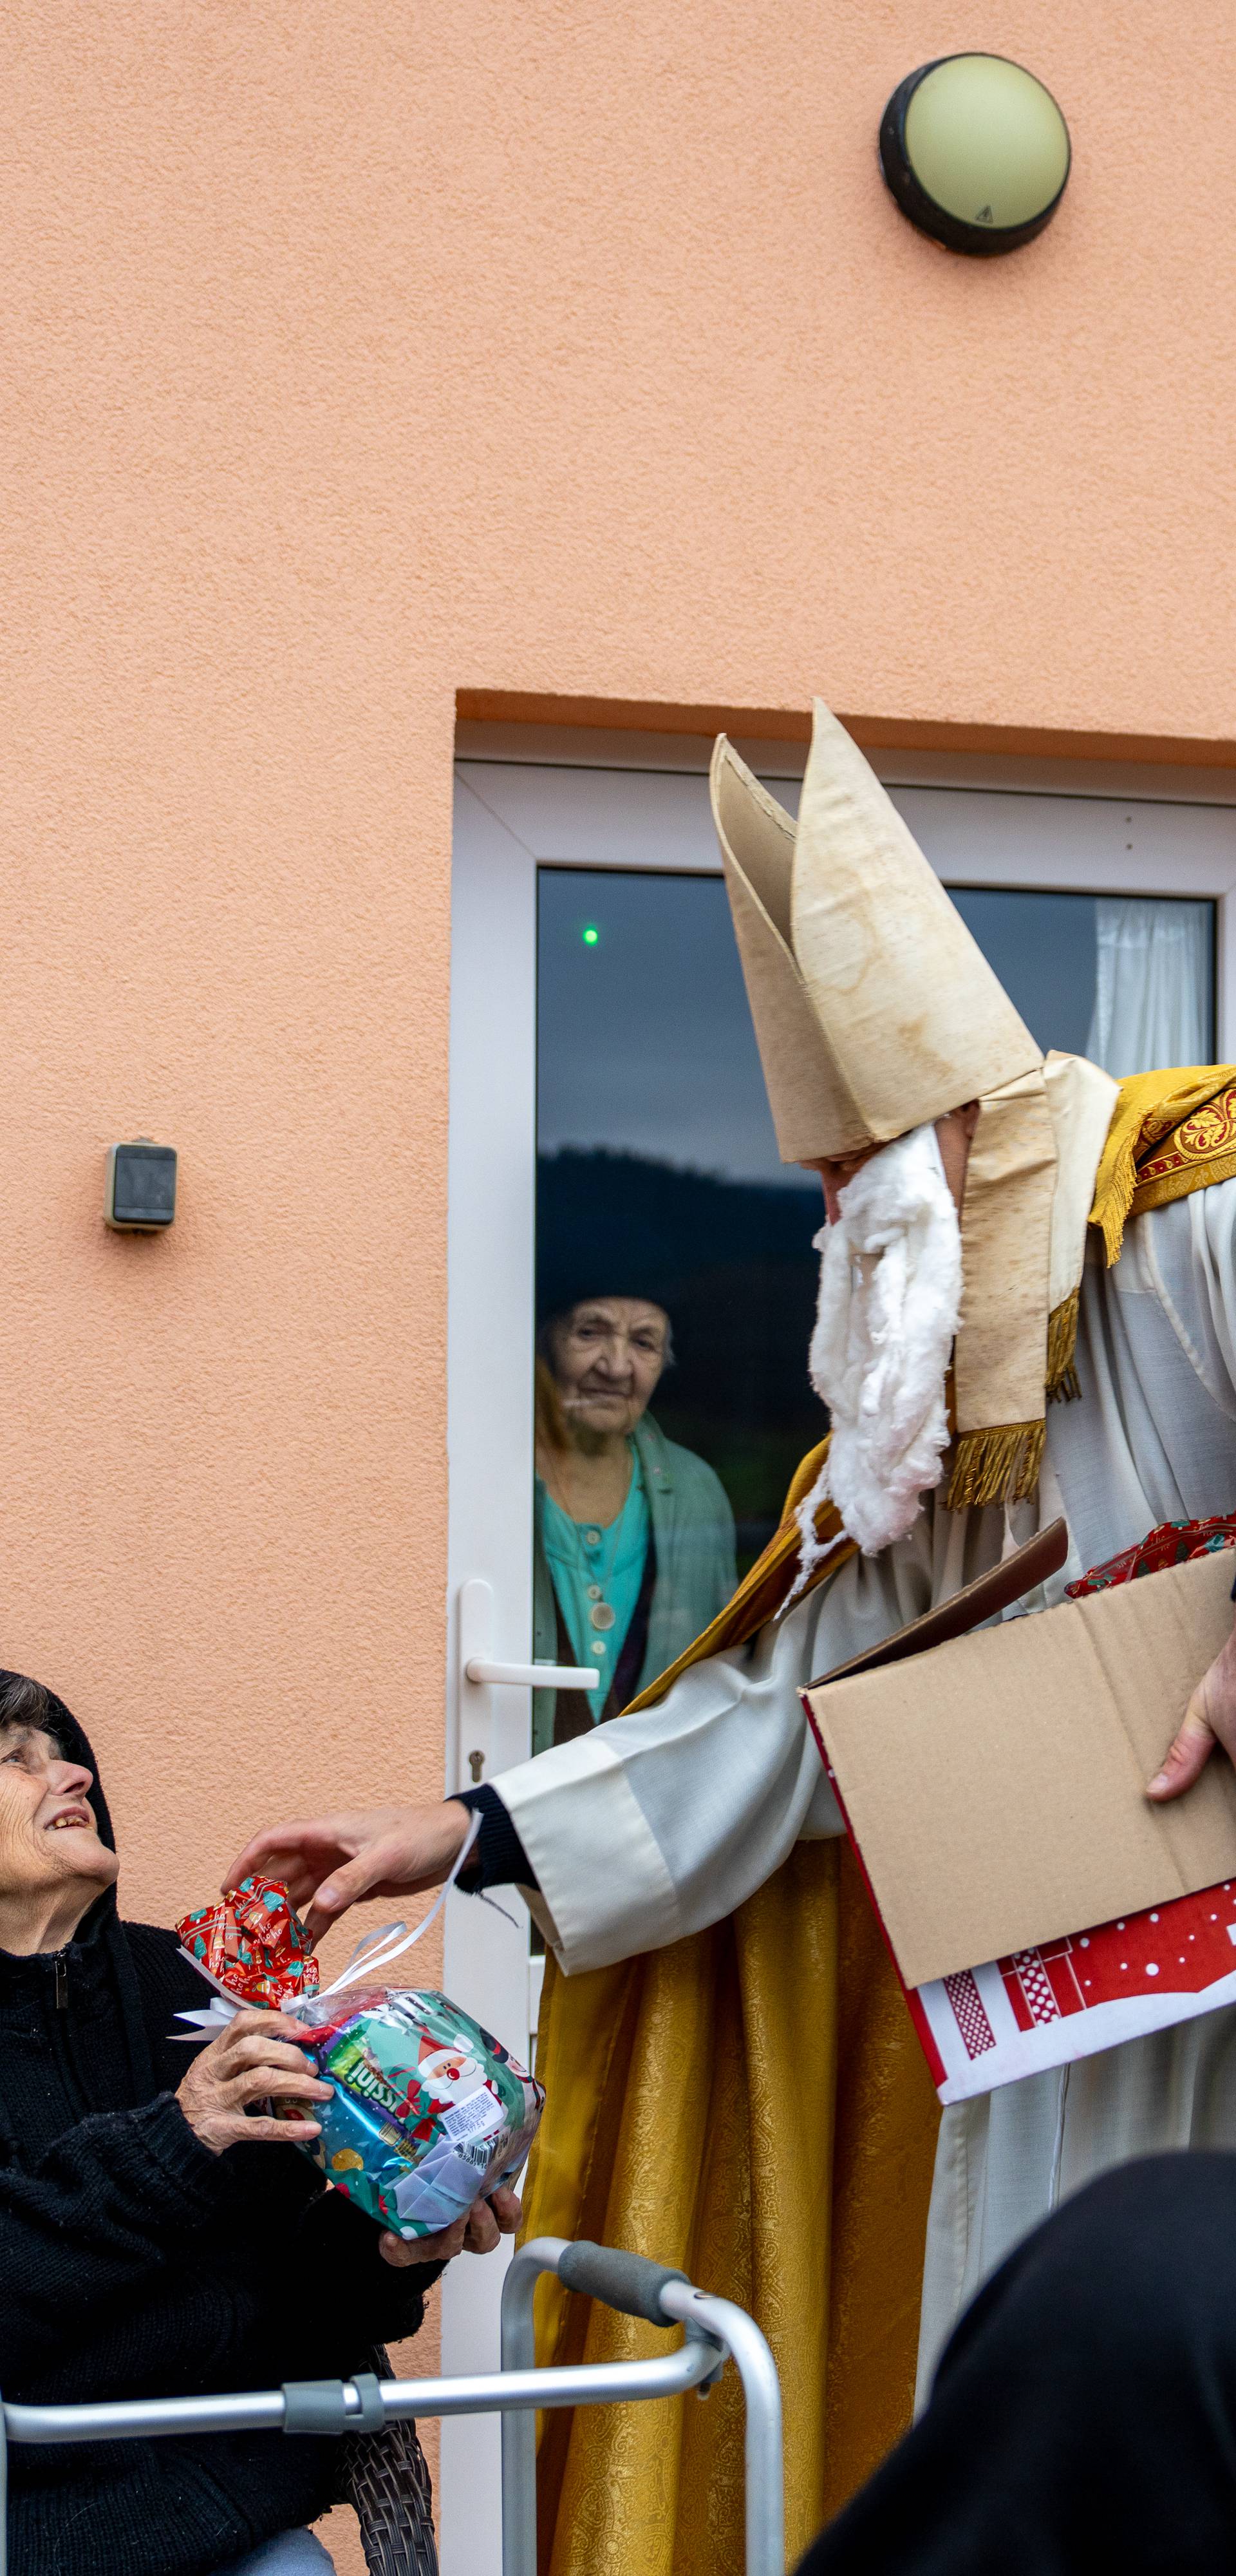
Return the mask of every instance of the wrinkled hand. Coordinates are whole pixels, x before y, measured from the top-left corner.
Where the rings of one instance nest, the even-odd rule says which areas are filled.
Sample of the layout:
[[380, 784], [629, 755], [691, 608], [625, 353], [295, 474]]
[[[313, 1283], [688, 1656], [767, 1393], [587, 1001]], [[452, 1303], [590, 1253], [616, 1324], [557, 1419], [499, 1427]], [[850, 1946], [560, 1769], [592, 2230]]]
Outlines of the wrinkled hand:
[[[320, 2123], [312, 2117], [312, 2106], [330, 2097], [334, 2086], [313, 2076], [303, 2048], [304, 2025], [291, 2018], [271, 2011], [244, 2011], [192, 2063], [175, 2096], [183, 2113], [203, 2145], [218, 2155], [235, 2143], [308, 2144], [320, 2134]], [[246, 2106], [273, 2098], [303, 2101], [307, 2107], [303, 2118], [290, 2122], [264, 2113], [251, 2113]]]
[[450, 2259], [462, 2252], [481, 2254], [492, 2252], [502, 2236], [516, 2232], [522, 2213], [521, 2202], [512, 2189], [501, 2185], [486, 2199], [475, 2200], [469, 2213], [438, 2233], [419, 2239], [405, 2240], [392, 2233], [382, 2233], [379, 2250], [386, 2262], [396, 2268]]
[[1182, 1724], [1165, 1757], [1163, 1766], [1147, 1786], [1147, 1797], [1158, 1803], [1168, 1802], [1194, 1785], [1216, 1745], [1220, 1743], [1230, 1759], [1236, 1762], [1236, 1635], [1235, 1631], [1193, 1692]]
[[470, 1825], [471, 1811], [455, 1800], [416, 1807], [390, 1807], [277, 1825], [256, 1836], [241, 1853], [224, 1883], [225, 1892], [256, 1872], [283, 1882], [314, 1943], [340, 1915], [365, 1897], [403, 1895], [434, 1887], [447, 1878]]

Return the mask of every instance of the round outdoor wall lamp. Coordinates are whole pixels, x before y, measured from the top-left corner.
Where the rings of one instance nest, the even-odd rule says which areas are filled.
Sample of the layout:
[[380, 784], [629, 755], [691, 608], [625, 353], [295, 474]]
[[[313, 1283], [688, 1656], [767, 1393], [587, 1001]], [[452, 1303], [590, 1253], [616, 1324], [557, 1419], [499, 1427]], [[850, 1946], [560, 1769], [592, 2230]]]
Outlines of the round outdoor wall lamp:
[[1067, 124], [1053, 96], [1037, 78], [1014, 62], [990, 53], [962, 53], [932, 61], [909, 75], [892, 94], [881, 121], [879, 147], [883, 175], [902, 213], [919, 229], [946, 246], [970, 255], [991, 256], [1012, 250], [1034, 239], [1054, 214], [1069, 176], [1071, 151]]

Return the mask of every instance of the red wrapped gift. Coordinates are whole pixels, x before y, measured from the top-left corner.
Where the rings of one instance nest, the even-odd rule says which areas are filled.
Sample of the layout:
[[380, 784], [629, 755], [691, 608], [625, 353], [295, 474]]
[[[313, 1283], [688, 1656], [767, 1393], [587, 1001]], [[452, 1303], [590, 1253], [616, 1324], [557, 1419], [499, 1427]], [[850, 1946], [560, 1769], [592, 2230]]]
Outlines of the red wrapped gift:
[[1141, 1542], [1097, 1566], [1067, 1588], [1068, 1599], [1079, 1599], [1190, 1560], [1236, 1546], [1236, 1514], [1203, 1520], [1174, 1521], [1156, 1525]]
[[184, 1950], [202, 1974], [237, 2003], [256, 2009], [283, 2009], [318, 1991], [318, 1964], [309, 1947], [307, 1935], [281, 1882], [250, 1876], [215, 1905], [190, 1912], [176, 1926]]

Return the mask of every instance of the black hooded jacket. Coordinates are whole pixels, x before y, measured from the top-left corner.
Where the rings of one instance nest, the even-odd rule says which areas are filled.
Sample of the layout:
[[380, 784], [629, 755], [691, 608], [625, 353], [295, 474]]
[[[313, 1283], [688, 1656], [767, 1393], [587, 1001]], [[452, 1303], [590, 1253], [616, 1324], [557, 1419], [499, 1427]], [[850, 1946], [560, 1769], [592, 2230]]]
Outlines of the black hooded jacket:
[[[6, 2400], [38, 2403], [273, 2387], [288, 2379], [348, 2375], [365, 2365], [370, 2345], [416, 2332], [437, 2267], [390, 2268], [380, 2257], [378, 2228], [334, 2192], [299, 2148], [265, 2144], [213, 2154], [198, 2142], [173, 2097], [192, 2059], [187, 2046], [170, 2040], [176, 2012], [210, 2000], [172, 1932], [120, 1922], [111, 1890], [93, 1904], [73, 1942], [55, 1956], [0, 1956], [0, 2387]], [[75, 2447], [9, 2447], [10, 2576], [206, 2576], [280, 2532], [315, 2519], [333, 2500], [339, 2466], [336, 2442], [274, 2433]], [[90, 1746], [68, 1710], [53, 1698], [48, 1725], [68, 1758], [96, 1769]], [[115, 1843], [97, 1775], [91, 1798], [103, 1840]]]

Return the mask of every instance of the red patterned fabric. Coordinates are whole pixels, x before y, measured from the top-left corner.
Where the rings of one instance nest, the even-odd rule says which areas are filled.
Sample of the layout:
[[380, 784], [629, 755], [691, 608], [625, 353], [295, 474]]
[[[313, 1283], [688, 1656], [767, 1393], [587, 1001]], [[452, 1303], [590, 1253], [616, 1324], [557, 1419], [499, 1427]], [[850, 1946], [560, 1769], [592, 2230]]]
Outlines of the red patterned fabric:
[[1095, 1568], [1067, 1588], [1066, 1598], [1080, 1598], [1236, 1545], [1236, 1514], [1199, 1521], [1173, 1521], [1155, 1526], [1141, 1542]]

